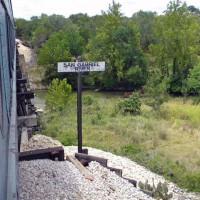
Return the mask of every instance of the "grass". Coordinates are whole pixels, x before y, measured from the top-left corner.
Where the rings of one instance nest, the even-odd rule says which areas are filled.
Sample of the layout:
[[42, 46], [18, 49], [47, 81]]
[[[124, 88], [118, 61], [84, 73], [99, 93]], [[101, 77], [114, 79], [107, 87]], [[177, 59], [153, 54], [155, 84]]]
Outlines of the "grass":
[[[200, 169], [200, 126], [199, 122], [200, 116], [200, 105], [192, 105], [190, 100], [183, 103], [183, 99], [179, 98], [172, 98], [161, 107], [161, 113], [154, 112], [151, 108], [143, 103], [141, 110], [141, 114], [134, 116], [129, 114], [123, 115], [115, 111], [115, 106], [119, 99], [123, 97], [121, 93], [113, 95], [107, 93], [91, 92], [83, 92], [83, 96], [91, 95], [94, 100], [91, 105], [83, 105], [83, 121], [82, 125], [83, 145], [102, 149], [120, 155], [126, 156], [136, 161], [154, 171], [177, 183], [181, 186], [185, 186], [191, 190], [191, 185], [186, 186], [187, 179], [191, 176], [193, 181]], [[77, 145], [76, 101], [72, 101], [63, 114], [55, 113], [50, 113], [42, 119], [44, 129], [43, 133], [51, 136], [59, 140], [65, 145]], [[200, 188], [195, 189], [197, 192]]]
[[194, 128], [199, 126], [200, 110], [200, 106], [198, 105], [192, 105], [192, 103], [190, 100], [184, 103], [183, 103], [181, 99], [177, 98], [176, 100], [177, 101], [173, 100], [166, 104], [165, 105], [162, 111], [166, 114], [165, 118], [173, 122], [184, 122], [182, 123], [188, 122], [187, 127], [185, 125], [185, 128], [188, 128], [192, 127]]

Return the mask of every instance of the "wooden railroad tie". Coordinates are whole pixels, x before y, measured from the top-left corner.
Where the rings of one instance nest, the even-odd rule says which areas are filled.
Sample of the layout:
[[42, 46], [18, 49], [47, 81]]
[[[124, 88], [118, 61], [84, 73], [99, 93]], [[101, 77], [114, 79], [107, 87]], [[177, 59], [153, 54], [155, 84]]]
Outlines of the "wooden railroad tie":
[[99, 163], [104, 167], [107, 167], [107, 163], [108, 159], [106, 159], [98, 157], [85, 154], [81, 153], [75, 153], [75, 157], [80, 161], [81, 160], [85, 160], [89, 162], [94, 161], [98, 162]]
[[129, 183], [133, 184], [135, 188], [137, 185], [137, 181], [132, 179], [126, 178], [122, 176], [122, 169], [118, 169], [113, 167], [110, 167], [107, 165], [108, 159], [98, 157], [84, 154], [82, 153], [75, 153], [75, 157], [81, 162], [83, 163], [87, 163], [92, 161], [96, 161], [97, 162], [104, 167], [108, 168], [110, 171], [114, 171], [117, 175], [128, 181], [129, 181]]
[[89, 173], [91, 172], [85, 168], [74, 156], [69, 155], [68, 157], [67, 155], [67, 160], [68, 160], [74, 164], [78, 169], [85, 177], [85, 178], [90, 180], [93, 181], [94, 179], [94, 178], [93, 174]]
[[56, 147], [43, 149], [39, 149], [30, 151], [20, 152], [19, 155], [19, 161], [26, 161], [40, 159], [49, 159], [53, 160], [64, 161], [64, 150], [62, 146], [58, 147]]

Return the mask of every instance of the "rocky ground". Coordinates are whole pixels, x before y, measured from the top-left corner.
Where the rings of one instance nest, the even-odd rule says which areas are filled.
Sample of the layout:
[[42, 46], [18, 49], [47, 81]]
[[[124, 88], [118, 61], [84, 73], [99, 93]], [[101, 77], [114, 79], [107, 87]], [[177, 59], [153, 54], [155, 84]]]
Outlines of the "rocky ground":
[[[90, 200], [97, 199], [101, 200], [142, 199], [152, 199], [151, 197], [146, 195], [138, 189], [133, 186], [125, 180], [119, 177], [113, 172], [95, 162], [91, 162], [88, 168], [95, 178], [94, 181], [87, 180], [77, 169], [74, 165], [67, 161], [62, 162], [46, 160], [35, 160], [33, 161], [24, 161], [19, 163], [19, 185], [20, 199], [47, 199], [51, 200], [58, 199]], [[185, 200], [195, 200], [200, 199], [200, 197], [192, 193], [188, 193], [178, 187], [174, 184], [169, 182], [162, 177], [137, 164], [129, 159], [96, 149], [88, 147], [89, 155], [92, 155], [108, 159], [108, 166], [123, 169], [123, 177], [131, 178], [144, 183], [148, 180], [148, 183], [152, 185], [156, 185], [160, 182], [168, 184], [169, 193], [173, 193], [172, 199]], [[23, 144], [22, 151], [59, 146], [62, 144], [46, 136], [36, 135], [27, 143]], [[72, 155], [77, 151], [77, 147], [71, 146], [64, 147], [65, 155]]]
[[36, 65], [36, 55], [32, 49], [27, 46], [25, 46], [21, 40], [17, 39], [16, 40], [18, 48], [19, 54], [23, 54], [25, 58], [25, 63], [27, 67], [34, 67], [32, 66]]
[[38, 70], [36, 60], [36, 54], [33, 49], [32, 49], [25, 44], [25, 43], [18, 39], [16, 39], [17, 46], [19, 54], [20, 54], [24, 55], [25, 63], [28, 74], [28, 78], [31, 91], [32, 90], [37, 90], [35, 89], [41, 90], [46, 89], [40, 82], [42, 77], [42, 73], [35, 72]]

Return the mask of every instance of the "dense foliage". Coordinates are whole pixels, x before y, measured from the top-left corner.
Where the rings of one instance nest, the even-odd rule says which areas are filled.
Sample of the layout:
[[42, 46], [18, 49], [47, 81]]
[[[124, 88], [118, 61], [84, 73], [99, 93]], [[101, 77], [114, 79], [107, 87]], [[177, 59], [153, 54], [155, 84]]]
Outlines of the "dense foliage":
[[117, 105], [117, 110], [118, 108], [120, 112], [121, 111], [124, 114], [129, 113], [135, 115], [140, 114], [141, 108], [141, 100], [139, 99], [139, 95], [136, 93], [134, 93], [131, 95], [126, 99], [119, 101]]
[[200, 62], [199, 64], [194, 66], [194, 68], [189, 71], [189, 73], [187, 81], [187, 86], [190, 93], [196, 94], [200, 95]]
[[140, 40], [141, 46], [145, 52], [146, 51], [147, 51], [149, 47], [150, 44], [154, 44], [156, 42], [156, 38], [155, 36], [154, 38], [153, 29], [155, 22], [156, 12], [150, 12], [152, 11], [146, 12], [145, 12], [141, 10], [139, 12], [135, 13], [134, 13], [132, 18], [134, 22], [135, 22], [138, 27], [140, 34]]
[[195, 68], [190, 69], [188, 77], [184, 84], [183, 90], [183, 94], [186, 96], [189, 95], [194, 95], [197, 97], [193, 99], [193, 103], [195, 104], [199, 104], [200, 102], [200, 63], [198, 63], [198, 64], [193, 67]]
[[52, 83], [48, 86], [48, 90], [46, 104], [46, 109], [50, 111], [51, 112], [57, 111], [61, 112], [67, 107], [69, 103], [68, 103], [70, 99], [72, 90], [71, 86], [67, 83], [67, 79], [66, 78], [62, 80], [57, 79], [53, 79]]
[[160, 111], [160, 107], [163, 103], [167, 101], [168, 97], [169, 81], [170, 80], [166, 77], [161, 76], [159, 73], [155, 73], [151, 75], [147, 81], [147, 83], [144, 87], [145, 94], [148, 96], [148, 100], [145, 102], [155, 110]]
[[155, 34], [157, 41], [156, 45], [151, 44], [150, 49], [156, 59], [155, 64], [161, 70], [162, 75], [170, 78], [170, 88], [172, 92], [176, 93], [180, 93], [182, 89], [184, 80], [187, 79], [188, 74], [190, 69], [198, 62], [198, 58], [200, 31], [200, 26], [198, 20], [198, 15], [192, 15], [187, 8], [186, 2], [182, 4], [179, 0], [175, 0], [177, 1], [170, 2], [168, 6], [164, 16], [157, 17], [155, 25]]
[[45, 67], [45, 76], [43, 82], [48, 83], [54, 78], [60, 77], [61, 78], [63, 76], [68, 78], [68, 82], [72, 85], [74, 86], [75, 74], [58, 74], [57, 71], [57, 63], [60, 62], [69, 62], [74, 60], [77, 56], [82, 54], [83, 50], [83, 39], [80, 35], [78, 27], [71, 22], [70, 21], [66, 24], [68, 25], [63, 29], [59, 31], [52, 33], [47, 41], [43, 44], [42, 43], [42, 48], [38, 48], [38, 56], [37, 60], [38, 64], [44, 67]]
[[87, 47], [88, 49], [88, 59], [93, 60], [102, 60], [106, 62], [106, 68], [105, 72], [100, 75], [96, 76], [96, 83], [106, 88], [121, 87], [128, 88], [130, 89], [134, 86], [140, 86], [144, 84], [146, 79], [147, 71], [147, 67], [145, 57], [140, 47], [139, 33], [136, 26], [132, 20], [125, 20], [120, 10], [120, 5], [113, 3], [113, 5], [109, 7], [108, 11], [103, 13], [103, 17], [104, 23], [97, 29], [97, 33], [95, 37], [90, 40]]
[[82, 55], [84, 60], [97, 61], [106, 61], [106, 68], [105, 72], [99, 73], [88, 73], [83, 80], [85, 86], [107, 89], [125, 89], [132, 90], [144, 86], [149, 75], [152, 71], [159, 72], [161, 76], [169, 79], [170, 87], [170, 92], [177, 93], [181, 93], [186, 85], [188, 76], [193, 67], [198, 64], [200, 48], [199, 41], [200, 35], [200, 22], [199, 9], [192, 6], [188, 6], [179, 0], [169, 1], [164, 15], [159, 15], [155, 12], [145, 12], [141, 10], [133, 14], [131, 18], [125, 17], [120, 10], [122, 6], [114, 1], [109, 6], [108, 11], [102, 11], [102, 15], [90, 17], [86, 14], [73, 14], [67, 18], [63, 16], [54, 14], [50, 16], [43, 14], [40, 17], [34, 16], [29, 20], [21, 19], [16, 19], [16, 35], [34, 48], [38, 55], [38, 65], [44, 67], [46, 71], [44, 78], [44, 83], [49, 83], [54, 78], [60, 78], [67, 77], [70, 84], [75, 88], [75, 76], [70, 74], [58, 74], [56, 68], [57, 62], [62, 61], [74, 61], [77, 56]]

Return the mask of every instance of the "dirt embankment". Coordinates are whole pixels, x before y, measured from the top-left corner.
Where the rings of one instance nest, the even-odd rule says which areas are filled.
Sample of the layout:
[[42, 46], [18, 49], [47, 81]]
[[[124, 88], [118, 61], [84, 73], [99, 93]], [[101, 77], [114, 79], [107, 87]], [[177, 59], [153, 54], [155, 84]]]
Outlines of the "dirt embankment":
[[34, 51], [30, 48], [24, 45], [22, 41], [18, 39], [16, 39], [16, 41], [18, 45], [17, 44], [18, 48], [19, 54], [23, 54], [25, 58], [25, 62], [27, 67], [32, 67], [36, 65], [36, 55]]
[[28, 79], [30, 84], [30, 89], [33, 90], [38, 90], [47, 89], [41, 84], [41, 80], [43, 76], [43, 69], [39, 68], [38, 67], [36, 61], [36, 55], [33, 49], [32, 49], [24, 44], [21, 40], [17, 39], [16, 40], [19, 53], [24, 55], [25, 63], [28, 75]]

